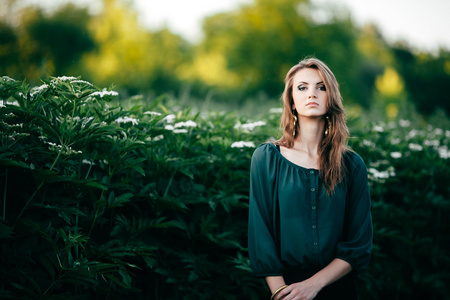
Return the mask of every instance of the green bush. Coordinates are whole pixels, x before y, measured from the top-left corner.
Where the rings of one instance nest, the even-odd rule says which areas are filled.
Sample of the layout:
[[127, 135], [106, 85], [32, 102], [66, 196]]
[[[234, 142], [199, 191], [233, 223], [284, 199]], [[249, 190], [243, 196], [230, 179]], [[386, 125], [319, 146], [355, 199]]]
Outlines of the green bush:
[[[0, 293], [0, 298], [97, 298], [120, 299], [126, 297], [141, 299], [260, 299], [269, 296], [263, 280], [254, 278], [250, 268], [246, 247], [249, 173], [250, 159], [255, 146], [278, 135], [279, 111], [268, 112], [258, 120], [248, 120], [233, 113], [174, 111], [164, 106], [162, 97], [149, 102], [139, 97], [130, 98], [131, 108], [125, 109], [112, 89], [98, 89], [90, 83], [73, 77], [48, 78], [37, 88], [3, 76], [0, 80], [0, 184], [2, 197]], [[449, 223], [445, 217], [449, 213], [448, 179], [450, 132], [437, 128], [414, 129], [405, 119], [398, 123], [353, 127], [351, 145], [366, 161], [369, 170], [375, 231], [373, 259], [367, 272], [361, 276], [360, 289], [364, 299], [444, 299], [449, 293]]]

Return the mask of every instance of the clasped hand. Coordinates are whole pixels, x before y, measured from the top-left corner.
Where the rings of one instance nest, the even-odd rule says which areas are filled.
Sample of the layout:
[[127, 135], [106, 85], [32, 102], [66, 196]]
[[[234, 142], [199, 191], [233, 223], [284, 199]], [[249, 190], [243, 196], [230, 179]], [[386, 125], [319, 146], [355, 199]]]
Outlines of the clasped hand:
[[275, 300], [310, 300], [314, 299], [321, 289], [321, 287], [317, 284], [308, 279], [304, 281], [296, 283], [291, 284], [276, 295]]

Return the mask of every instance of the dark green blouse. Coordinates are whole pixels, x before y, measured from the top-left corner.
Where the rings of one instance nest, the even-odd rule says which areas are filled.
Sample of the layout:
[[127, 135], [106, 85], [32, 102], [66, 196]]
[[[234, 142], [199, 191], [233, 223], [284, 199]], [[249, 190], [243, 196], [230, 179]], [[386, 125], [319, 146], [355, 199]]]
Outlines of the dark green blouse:
[[303, 168], [286, 159], [272, 142], [259, 146], [254, 152], [251, 163], [250, 198], [248, 233], [249, 254], [253, 270], [256, 276], [282, 276], [287, 268], [323, 268], [337, 257], [351, 264], [354, 271], [358, 273], [365, 269], [369, 262], [372, 245], [372, 223], [370, 209], [370, 198], [366, 165], [359, 155], [351, 151], [345, 153], [346, 167], [346, 179], [336, 186], [333, 194], [328, 197], [320, 179], [319, 170]]

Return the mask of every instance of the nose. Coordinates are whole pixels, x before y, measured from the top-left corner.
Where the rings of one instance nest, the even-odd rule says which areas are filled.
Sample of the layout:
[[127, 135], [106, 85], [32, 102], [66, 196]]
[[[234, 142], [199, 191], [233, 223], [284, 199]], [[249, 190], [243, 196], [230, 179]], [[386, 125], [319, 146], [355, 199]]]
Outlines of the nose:
[[308, 95], [308, 99], [315, 98], [317, 98], [317, 96], [315, 92], [316, 91], [310, 91]]

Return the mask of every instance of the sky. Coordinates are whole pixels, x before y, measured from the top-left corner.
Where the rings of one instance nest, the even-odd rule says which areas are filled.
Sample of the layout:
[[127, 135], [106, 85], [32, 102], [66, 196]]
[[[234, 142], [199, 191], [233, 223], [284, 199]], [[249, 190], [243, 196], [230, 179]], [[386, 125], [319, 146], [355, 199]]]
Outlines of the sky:
[[[348, 7], [356, 24], [361, 25], [371, 22], [376, 24], [385, 38], [389, 41], [404, 40], [414, 47], [429, 51], [437, 50], [440, 46], [450, 49], [450, 0], [354, 0], [311, 0], [318, 5], [343, 5]], [[195, 40], [201, 38], [201, 21], [203, 17], [219, 12], [231, 10], [252, 2], [252, 0], [192, 0], [188, 1], [182, 0], [136, 0], [135, 5], [141, 13], [141, 21], [152, 28], [164, 25], [191, 40]]]
[[[427, 51], [436, 51], [440, 46], [450, 50], [450, 16], [450, 0], [349, 0], [310, 0], [318, 6], [335, 6], [339, 7], [346, 6], [349, 10], [356, 24], [363, 25], [370, 22], [376, 24], [385, 38], [391, 42], [399, 40], [406, 41], [410, 46]], [[187, 39], [195, 42], [201, 39], [201, 24], [203, 18], [220, 12], [233, 10], [243, 5], [254, 2], [252, 0], [133, 0], [139, 14], [139, 18], [143, 25], [151, 29], [155, 29], [166, 26], [172, 31], [183, 36]], [[70, 1], [82, 5], [90, 4], [96, 2], [91, 0], [23, 0], [21, 1], [38, 3], [49, 6]]]

